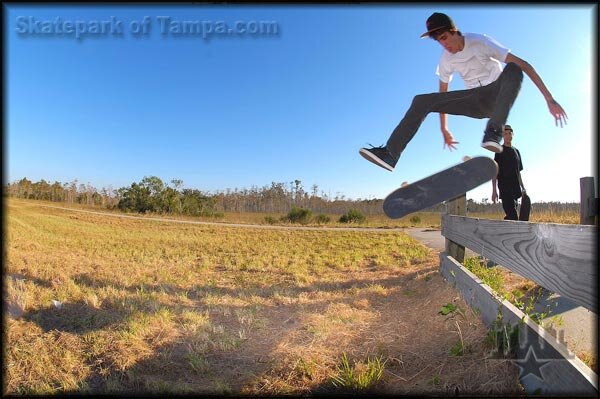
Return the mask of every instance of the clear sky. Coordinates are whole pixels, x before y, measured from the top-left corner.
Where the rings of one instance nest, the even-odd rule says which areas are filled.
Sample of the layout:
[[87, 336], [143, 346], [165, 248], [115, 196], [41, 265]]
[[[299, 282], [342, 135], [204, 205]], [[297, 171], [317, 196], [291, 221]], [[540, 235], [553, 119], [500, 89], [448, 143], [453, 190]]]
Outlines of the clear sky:
[[[4, 6], [5, 68], [5, 181], [23, 179], [67, 182], [75, 179], [99, 188], [127, 186], [152, 174], [168, 182], [176, 178], [184, 181], [184, 186], [210, 192], [301, 180], [307, 191], [314, 184], [330, 196], [343, 195], [349, 198], [383, 198], [405, 181], [412, 182], [461, 161], [464, 156], [494, 155], [479, 147], [486, 121], [449, 115], [449, 128], [460, 143], [456, 152], [444, 149], [438, 114], [429, 114], [392, 173], [366, 162], [357, 152], [365, 144], [383, 145], [417, 94], [438, 91], [436, 67], [443, 48], [433, 40], [421, 38], [427, 17], [437, 11], [448, 13], [462, 32], [486, 33], [532, 64], [569, 117], [567, 127], [557, 128], [541, 94], [527, 76], [507, 121], [515, 128], [514, 145], [521, 151], [524, 165], [523, 180], [533, 201], [579, 201], [579, 177], [597, 176], [596, 63], [597, 5], [514, 5], [506, 6], [450, 5], [208, 6], [148, 6], [142, 5], [52, 6]], [[205, 26], [206, 39], [194, 33], [176, 35], [184, 20]], [[491, 182], [468, 193], [476, 201], [491, 197]], [[278, 34], [251, 34], [261, 21], [272, 22]], [[456, 74], [449, 90], [464, 89], [463, 81]], [[224, 28], [237, 34], [207, 34]]]

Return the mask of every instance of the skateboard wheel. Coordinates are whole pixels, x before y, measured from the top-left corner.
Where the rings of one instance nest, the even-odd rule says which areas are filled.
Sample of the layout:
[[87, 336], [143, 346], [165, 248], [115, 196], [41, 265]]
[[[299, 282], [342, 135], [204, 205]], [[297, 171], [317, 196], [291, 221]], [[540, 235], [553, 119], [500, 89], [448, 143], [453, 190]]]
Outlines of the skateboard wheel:
[[465, 156], [462, 158], [463, 162], [465, 162], [471, 159], [471, 157], [469, 156]]
[[405, 187], [409, 185], [410, 184], [406, 181], [404, 181], [401, 185], [401, 187]]

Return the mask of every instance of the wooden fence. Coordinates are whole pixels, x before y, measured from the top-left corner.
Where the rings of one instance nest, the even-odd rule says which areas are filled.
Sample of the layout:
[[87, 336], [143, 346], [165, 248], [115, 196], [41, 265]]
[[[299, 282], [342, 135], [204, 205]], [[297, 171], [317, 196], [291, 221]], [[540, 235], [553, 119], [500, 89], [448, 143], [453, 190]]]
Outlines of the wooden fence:
[[521, 383], [529, 393], [593, 395], [598, 395], [598, 376], [563, 344], [510, 303], [499, 296], [461, 264], [464, 260], [465, 247], [487, 259], [511, 270], [549, 290], [571, 300], [597, 314], [598, 304], [597, 226], [583, 225], [597, 220], [597, 200], [594, 195], [593, 178], [583, 178], [581, 182], [582, 199], [581, 204], [581, 225], [572, 225], [466, 218], [466, 195], [448, 202], [447, 214], [442, 216], [442, 235], [446, 237], [446, 251], [440, 254], [440, 269], [443, 276], [459, 290], [468, 304], [479, 311], [484, 322], [488, 327], [497, 328], [499, 317], [502, 324], [518, 330], [518, 345], [515, 349], [514, 358], [521, 371]]

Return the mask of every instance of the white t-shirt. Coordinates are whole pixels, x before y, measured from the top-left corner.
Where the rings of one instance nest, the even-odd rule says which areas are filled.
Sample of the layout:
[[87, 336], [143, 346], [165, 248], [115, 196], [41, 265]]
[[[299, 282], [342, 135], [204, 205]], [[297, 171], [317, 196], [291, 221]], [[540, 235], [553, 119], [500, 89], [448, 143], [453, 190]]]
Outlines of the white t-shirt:
[[482, 34], [464, 33], [464, 46], [463, 50], [453, 54], [444, 49], [436, 73], [441, 81], [445, 83], [451, 83], [453, 71], [459, 73], [468, 89], [487, 85], [495, 81], [501, 74], [506, 57], [510, 50], [506, 48], [491, 37]]

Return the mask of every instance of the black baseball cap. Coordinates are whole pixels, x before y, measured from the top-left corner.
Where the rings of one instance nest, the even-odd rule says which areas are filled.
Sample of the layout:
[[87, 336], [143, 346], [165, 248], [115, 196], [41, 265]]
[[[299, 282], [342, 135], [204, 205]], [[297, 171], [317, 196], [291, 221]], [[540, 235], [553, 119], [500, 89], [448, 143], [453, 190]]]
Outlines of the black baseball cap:
[[433, 13], [426, 21], [427, 32], [423, 33], [420, 38], [430, 37], [432, 33], [438, 31], [442, 29], [446, 29], [450, 31], [458, 31], [452, 19], [448, 15], [441, 13]]

